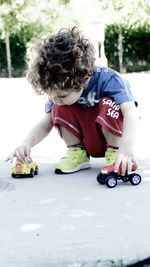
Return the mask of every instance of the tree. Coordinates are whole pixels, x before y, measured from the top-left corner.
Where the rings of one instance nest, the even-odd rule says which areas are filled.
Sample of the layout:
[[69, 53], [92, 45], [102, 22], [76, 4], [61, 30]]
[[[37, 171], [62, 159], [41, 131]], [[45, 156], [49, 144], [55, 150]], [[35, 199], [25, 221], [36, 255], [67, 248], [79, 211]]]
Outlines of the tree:
[[11, 77], [12, 75], [11, 60], [10, 41], [10, 35], [19, 29], [20, 29], [20, 25], [21, 26], [17, 17], [17, 16], [25, 7], [28, 2], [29, 1], [24, 0], [20, 1], [16, 0], [15, 1], [9, 0], [1, 0], [0, 4], [0, 11], [1, 17], [0, 15], [1, 21], [0, 19], [1, 31], [2, 32], [1, 37], [5, 39], [6, 47], [7, 64], [8, 72], [8, 77]]
[[129, 27], [130, 28], [137, 27], [140, 25], [149, 24], [150, 22], [150, 15], [149, 17], [150, 11], [150, 1], [148, 0], [125, 0], [127, 1], [121, 0], [109, 0], [111, 1], [103, 0], [99, 0], [101, 5], [101, 7], [104, 13], [104, 17], [107, 18], [107, 23], [110, 24], [117, 24], [118, 26], [118, 48], [119, 62], [119, 66], [120, 72], [124, 72], [123, 65], [123, 37], [122, 30], [124, 26], [125, 25]]
[[[68, 8], [69, 0], [43, 0], [45, 1], [37, 0], [0, 0], [0, 33], [1, 31], [0, 38], [5, 39], [6, 47], [7, 62], [8, 70], [8, 77], [12, 76], [11, 60], [11, 56], [10, 41], [12, 35], [20, 32], [21, 35], [21, 29], [27, 26], [28, 27], [34, 25], [33, 30], [34, 31], [33, 36], [37, 36], [36, 32], [41, 35], [38, 37], [40, 37], [48, 33], [46, 32], [51, 32], [57, 29], [61, 26], [65, 26], [66, 21], [71, 22], [72, 18]], [[65, 21], [64, 19], [65, 16]], [[40, 29], [40, 33], [39, 32]]]

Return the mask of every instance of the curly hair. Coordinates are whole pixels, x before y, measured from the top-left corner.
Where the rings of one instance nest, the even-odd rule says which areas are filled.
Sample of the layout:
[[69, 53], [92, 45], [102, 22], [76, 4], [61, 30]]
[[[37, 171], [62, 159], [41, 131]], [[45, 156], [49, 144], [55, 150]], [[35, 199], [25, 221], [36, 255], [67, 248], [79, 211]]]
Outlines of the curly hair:
[[86, 81], [91, 75], [93, 73], [95, 60], [94, 52], [94, 48], [90, 41], [83, 36], [77, 27], [73, 27], [71, 30], [67, 29], [62, 29], [55, 35], [53, 35], [46, 39], [42, 41], [35, 44], [31, 51], [31, 57], [28, 63], [27, 75], [27, 79], [31, 84], [36, 93], [40, 95], [43, 94], [48, 94], [49, 91], [58, 90], [72, 90], [79, 91], [84, 86]]

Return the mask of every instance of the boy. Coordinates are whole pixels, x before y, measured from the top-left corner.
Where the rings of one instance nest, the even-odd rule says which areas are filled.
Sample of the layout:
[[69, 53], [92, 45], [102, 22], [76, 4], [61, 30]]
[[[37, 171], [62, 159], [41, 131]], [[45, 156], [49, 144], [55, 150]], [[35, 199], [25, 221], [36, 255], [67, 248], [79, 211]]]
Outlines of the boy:
[[110, 165], [114, 163], [116, 172], [121, 163], [123, 175], [126, 171], [131, 171], [134, 154], [133, 150], [136, 130], [137, 114], [134, 99], [131, 93], [129, 83], [117, 72], [109, 68], [96, 67], [93, 46], [88, 39], [81, 35], [77, 27], [70, 29], [61, 29], [58, 33], [35, 45], [28, 67], [27, 78], [37, 94], [46, 94], [48, 97], [48, 101], [45, 106], [46, 113], [42, 120], [36, 125], [32, 129], [22, 144], [16, 148], [7, 160], [12, 161], [14, 156], [23, 161], [30, 156], [31, 148], [37, 144], [49, 134], [53, 126], [57, 128], [68, 148], [67, 154], [55, 165], [55, 173], [71, 173], [91, 167], [89, 161], [90, 156], [95, 157], [106, 157], [106, 164]]

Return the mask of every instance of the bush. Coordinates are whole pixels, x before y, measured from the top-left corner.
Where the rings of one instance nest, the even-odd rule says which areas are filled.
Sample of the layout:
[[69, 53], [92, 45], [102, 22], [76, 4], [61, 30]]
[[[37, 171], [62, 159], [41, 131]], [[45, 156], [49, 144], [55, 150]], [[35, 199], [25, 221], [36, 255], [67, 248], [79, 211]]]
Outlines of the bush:
[[[37, 28], [36, 25], [33, 24], [22, 28], [19, 32], [15, 34], [11, 34], [10, 39], [11, 60], [12, 68], [12, 76], [15, 77], [21, 77], [25, 75], [24, 73], [26, 68], [26, 55], [27, 45], [31, 40], [36, 39], [36, 37], [40, 34], [41, 30], [41, 27]], [[6, 49], [5, 44], [5, 40], [0, 39], [0, 77], [8, 77], [7, 68]]]
[[[127, 72], [140, 71], [149, 70], [150, 68], [150, 25], [145, 25], [134, 28], [122, 25], [121, 28], [122, 33], [123, 37], [123, 66], [126, 71]], [[106, 27], [105, 38], [105, 51], [109, 66], [118, 70], [119, 70], [118, 49], [118, 38], [120, 26], [116, 25], [109, 25]]]
[[[113, 24], [106, 27], [105, 38], [105, 51], [109, 66], [119, 71], [118, 48], [118, 37], [120, 26], [122, 31], [123, 39], [123, 66], [126, 72], [141, 71], [150, 70], [150, 25], [145, 25], [137, 27], [129, 27], [122, 25], [117, 25]], [[17, 33], [10, 36], [11, 59], [12, 63], [12, 77], [19, 77], [23, 76], [26, 68], [26, 51], [28, 43], [32, 40], [34, 40], [41, 35], [43, 29], [42, 29], [40, 25], [31, 24], [25, 27], [24, 27]], [[0, 39], [0, 77], [7, 77], [7, 67], [6, 52], [5, 41]]]

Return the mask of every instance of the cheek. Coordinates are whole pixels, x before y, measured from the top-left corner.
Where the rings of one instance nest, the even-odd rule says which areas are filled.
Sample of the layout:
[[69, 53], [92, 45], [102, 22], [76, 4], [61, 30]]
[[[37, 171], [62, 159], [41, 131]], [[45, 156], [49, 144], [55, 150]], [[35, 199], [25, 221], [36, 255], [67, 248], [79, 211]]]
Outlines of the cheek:
[[69, 105], [70, 103], [70, 105], [75, 103], [76, 101], [77, 103], [77, 99], [78, 100], [80, 96], [79, 93], [75, 92], [72, 93], [72, 94], [68, 96], [68, 97], [65, 101], [65, 103]]
[[74, 104], [78, 99], [78, 97], [74, 95], [72, 96], [70, 96], [65, 100], [64, 101], [65, 104], [68, 105]]

